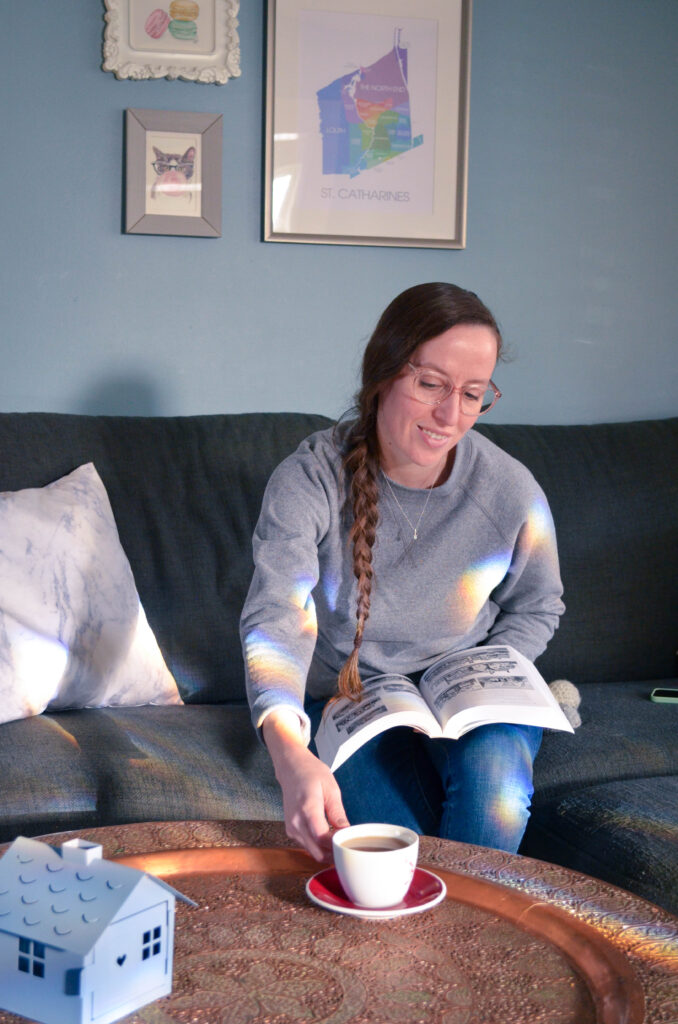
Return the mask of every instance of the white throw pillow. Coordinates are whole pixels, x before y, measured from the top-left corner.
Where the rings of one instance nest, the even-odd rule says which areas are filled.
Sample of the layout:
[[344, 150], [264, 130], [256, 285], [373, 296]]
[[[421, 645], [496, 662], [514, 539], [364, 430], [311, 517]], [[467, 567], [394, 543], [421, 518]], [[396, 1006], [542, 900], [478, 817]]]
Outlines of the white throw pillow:
[[36, 715], [47, 709], [182, 703], [175, 680], [167, 668], [142, 608], [129, 562], [121, 546], [108, 495], [92, 462], [43, 488], [0, 493], [0, 723]]

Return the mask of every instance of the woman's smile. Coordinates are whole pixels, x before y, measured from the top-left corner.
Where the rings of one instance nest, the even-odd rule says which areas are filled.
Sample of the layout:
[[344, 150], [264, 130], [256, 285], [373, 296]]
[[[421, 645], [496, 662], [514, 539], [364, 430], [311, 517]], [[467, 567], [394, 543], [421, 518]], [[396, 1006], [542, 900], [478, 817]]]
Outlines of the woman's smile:
[[431, 438], [435, 442], [445, 442], [449, 439], [449, 435], [437, 433], [433, 432], [431, 429], [421, 426], [418, 427], [426, 437]]

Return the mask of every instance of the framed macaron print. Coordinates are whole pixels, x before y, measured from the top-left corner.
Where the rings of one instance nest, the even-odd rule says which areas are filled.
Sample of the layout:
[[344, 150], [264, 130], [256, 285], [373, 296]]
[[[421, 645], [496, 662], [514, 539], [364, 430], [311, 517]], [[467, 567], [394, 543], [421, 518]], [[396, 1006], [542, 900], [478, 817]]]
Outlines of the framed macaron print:
[[125, 233], [221, 237], [221, 219], [222, 115], [137, 109], [126, 110], [126, 156]]
[[113, 72], [118, 79], [179, 78], [196, 82], [222, 84], [241, 74], [238, 23], [239, 0], [104, 0], [106, 7], [102, 70]]

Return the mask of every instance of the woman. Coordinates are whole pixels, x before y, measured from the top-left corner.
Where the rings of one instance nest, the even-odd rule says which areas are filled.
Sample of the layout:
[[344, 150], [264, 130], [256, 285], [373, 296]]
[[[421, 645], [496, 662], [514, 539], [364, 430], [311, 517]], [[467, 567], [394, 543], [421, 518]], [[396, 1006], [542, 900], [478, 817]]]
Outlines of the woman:
[[308, 745], [327, 700], [338, 693], [359, 700], [362, 677], [393, 671], [415, 678], [444, 653], [487, 643], [509, 643], [533, 661], [544, 649], [563, 610], [555, 537], [546, 499], [527, 469], [470, 428], [501, 396], [491, 379], [503, 343], [494, 317], [474, 293], [443, 282], [408, 288], [386, 308], [365, 350], [356, 420], [310, 436], [270, 477], [254, 539], [255, 571], [240, 624], [253, 720], [270, 753], [282, 792], [287, 833], [320, 861], [329, 857], [332, 830], [359, 821], [393, 821], [421, 832], [516, 851], [529, 817], [533, 760], [541, 741], [541, 729], [508, 725], [482, 726], [456, 741], [430, 739], [409, 729], [392, 729], [368, 742], [332, 775]]

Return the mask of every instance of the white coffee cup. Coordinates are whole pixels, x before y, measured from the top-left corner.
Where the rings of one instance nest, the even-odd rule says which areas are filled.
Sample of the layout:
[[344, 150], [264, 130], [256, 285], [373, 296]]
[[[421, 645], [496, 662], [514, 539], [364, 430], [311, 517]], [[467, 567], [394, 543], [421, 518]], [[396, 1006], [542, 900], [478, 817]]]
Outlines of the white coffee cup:
[[419, 837], [414, 831], [397, 825], [368, 823], [346, 827], [334, 833], [332, 841], [335, 867], [345, 893], [352, 902], [362, 907], [375, 909], [393, 906], [403, 900], [411, 884], [417, 862]]

